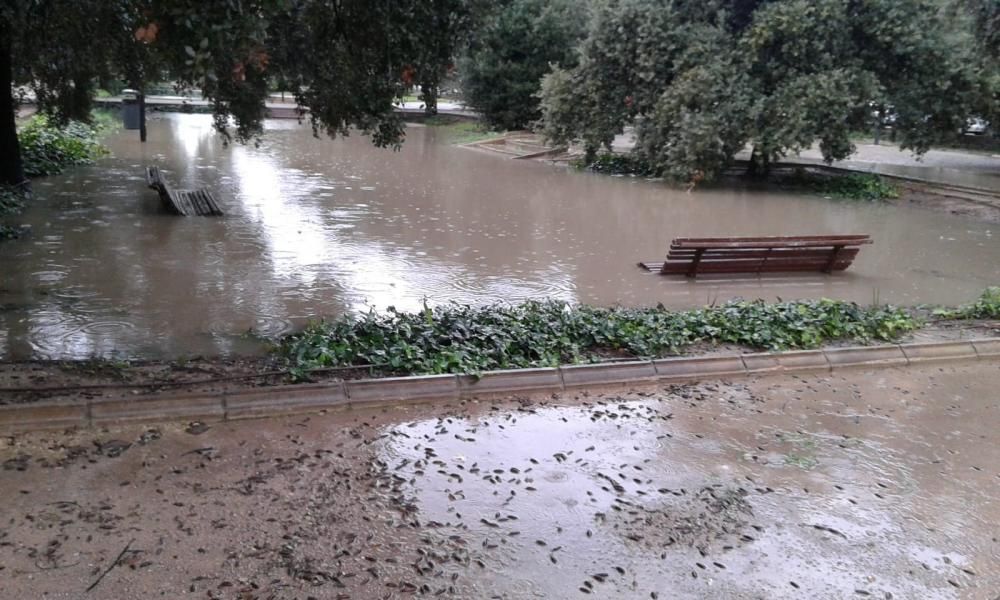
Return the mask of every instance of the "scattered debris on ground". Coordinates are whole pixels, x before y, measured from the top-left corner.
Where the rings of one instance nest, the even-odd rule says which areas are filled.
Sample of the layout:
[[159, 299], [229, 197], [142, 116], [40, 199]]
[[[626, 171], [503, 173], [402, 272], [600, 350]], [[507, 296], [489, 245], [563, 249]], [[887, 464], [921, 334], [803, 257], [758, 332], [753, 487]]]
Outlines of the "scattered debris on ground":
[[986, 443], [1000, 427], [994, 394], [1000, 375], [994, 363], [955, 365], [582, 392], [213, 424], [194, 422], [31, 434], [0, 439], [0, 499], [7, 517], [0, 526], [0, 596], [126, 598], [191, 596], [221, 600], [426, 597], [481, 598], [576, 598], [763, 597], [988, 598], [1000, 585], [996, 551], [998, 445]]

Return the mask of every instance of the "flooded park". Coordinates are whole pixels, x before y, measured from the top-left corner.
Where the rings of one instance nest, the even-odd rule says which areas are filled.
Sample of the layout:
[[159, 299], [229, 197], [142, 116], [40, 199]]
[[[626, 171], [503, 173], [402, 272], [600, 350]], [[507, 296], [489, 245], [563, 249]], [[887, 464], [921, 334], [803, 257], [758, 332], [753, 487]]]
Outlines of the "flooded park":
[[1000, 3], [996, 0], [532, 0], [197, 2], [186, 0], [30, 0], [0, 10], [0, 599], [457, 600], [846, 600], [1000, 600]]
[[[1000, 278], [1000, 228], [996, 224], [902, 205], [834, 200], [800, 192], [762, 191], [736, 186], [699, 187], [692, 191], [641, 178], [597, 175], [539, 161], [514, 160], [448, 142], [435, 127], [410, 126], [400, 152], [376, 149], [361, 135], [335, 140], [314, 137], [310, 127], [292, 120], [269, 120], [259, 145], [225, 145], [205, 114], [168, 114], [149, 122], [149, 142], [140, 145], [135, 132], [119, 131], [105, 140], [111, 156], [34, 182], [35, 199], [20, 220], [31, 226], [31, 235], [0, 246], [0, 359], [83, 359], [93, 357], [174, 358], [198, 354], [225, 356], [259, 351], [259, 339], [289, 333], [312, 319], [392, 306], [406, 310], [450, 302], [478, 305], [534, 299], [553, 299], [599, 305], [695, 307], [740, 297], [770, 300], [827, 297], [864, 303], [953, 304], [967, 301]], [[662, 277], [637, 269], [637, 260], [661, 260], [672, 238], [738, 235], [865, 233], [874, 239], [847, 273], [698, 278]], [[178, 218], [165, 213], [144, 179], [144, 167], [158, 165], [173, 186], [208, 189], [217, 197], [226, 216], [215, 218]]]

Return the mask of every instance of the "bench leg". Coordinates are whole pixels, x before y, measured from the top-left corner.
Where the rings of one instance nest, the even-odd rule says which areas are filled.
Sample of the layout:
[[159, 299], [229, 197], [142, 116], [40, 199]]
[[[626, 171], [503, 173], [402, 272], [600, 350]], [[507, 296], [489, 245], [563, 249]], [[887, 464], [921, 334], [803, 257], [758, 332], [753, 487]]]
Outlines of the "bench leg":
[[690, 267], [686, 273], [686, 277], [695, 278], [697, 274], [697, 270], [701, 259], [705, 249], [698, 249], [696, 251]]
[[824, 273], [831, 273], [841, 250], [845, 247], [841, 245], [842, 246], [834, 246], [829, 259], [826, 265], [823, 270]]
[[764, 257], [759, 262], [756, 274], [759, 277], [768, 259], [772, 253], [774, 249], [772, 248], [768, 248], [766, 253]]

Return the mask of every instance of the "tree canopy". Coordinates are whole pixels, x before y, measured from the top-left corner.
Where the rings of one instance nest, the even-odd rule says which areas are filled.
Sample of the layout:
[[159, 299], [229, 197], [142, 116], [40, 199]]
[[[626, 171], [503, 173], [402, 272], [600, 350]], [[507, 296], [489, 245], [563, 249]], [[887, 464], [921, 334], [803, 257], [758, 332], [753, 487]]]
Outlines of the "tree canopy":
[[[0, 84], [9, 90], [13, 81], [32, 86], [42, 109], [58, 119], [88, 118], [95, 80], [118, 77], [135, 86], [166, 75], [185, 88], [198, 88], [213, 105], [217, 130], [234, 139], [245, 142], [261, 134], [269, 82], [279, 76], [300, 104], [309, 107], [309, 117], [316, 131], [345, 136], [353, 127], [369, 135], [378, 146], [397, 145], [403, 138], [403, 125], [392, 104], [415, 82], [416, 75], [430, 83], [451, 64], [457, 30], [477, 0], [252, 0], [212, 2], [197, 0], [22, 0], [0, 4]], [[7, 93], [0, 105], [0, 143], [5, 159], [0, 171], [0, 183], [19, 183], [24, 176], [8, 157], [17, 155], [13, 110]]]
[[585, 30], [588, 3], [575, 0], [510, 0], [499, 5], [485, 17], [460, 65], [463, 92], [467, 104], [481, 113], [490, 125], [503, 129], [520, 129], [528, 126], [541, 116], [537, 95], [542, 77], [554, 66], [568, 68], [576, 63], [576, 47]]
[[636, 125], [637, 154], [661, 174], [687, 182], [716, 176], [748, 143], [754, 147], [753, 163], [764, 168], [773, 161], [818, 142], [826, 161], [845, 158], [853, 152], [850, 133], [871, 127], [875, 110], [891, 111], [900, 144], [919, 153], [957, 133], [983, 95], [983, 70], [965, 20], [945, 21], [946, 6], [937, 0], [609, 0], [600, 6], [582, 48], [578, 67], [551, 72], [543, 83], [544, 132], [557, 143], [582, 140], [590, 154], [609, 144], [626, 125]]

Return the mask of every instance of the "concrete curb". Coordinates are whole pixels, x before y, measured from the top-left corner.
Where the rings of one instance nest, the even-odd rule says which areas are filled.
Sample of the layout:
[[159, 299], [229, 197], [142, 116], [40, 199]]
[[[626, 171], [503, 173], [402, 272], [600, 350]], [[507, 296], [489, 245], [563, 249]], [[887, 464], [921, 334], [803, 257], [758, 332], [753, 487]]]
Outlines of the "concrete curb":
[[932, 361], [965, 360], [978, 358], [978, 354], [972, 343], [967, 340], [947, 343], [928, 343], [904, 345], [900, 347], [910, 364]]
[[744, 376], [748, 374], [745, 363], [740, 355], [732, 355], [728, 356], [686, 358], [682, 357], [654, 360], [653, 363], [660, 379], [670, 381], [688, 381], [709, 378], [715, 378], [735, 376]]
[[478, 375], [435, 375], [346, 381], [326, 384], [277, 386], [214, 394], [157, 395], [127, 399], [101, 399], [78, 403], [47, 402], [0, 406], [0, 433], [11, 434], [30, 431], [102, 426], [117, 423], [186, 420], [220, 421], [315, 412], [329, 409], [387, 405], [434, 400], [456, 401], [491, 395], [533, 392], [555, 392], [590, 386], [643, 385], [659, 382], [679, 382], [861, 368], [877, 368], [961, 361], [1000, 361], [1000, 338], [985, 339], [784, 352], [674, 358], [489, 372]]
[[648, 382], [657, 380], [658, 374], [653, 361], [631, 361], [629, 362], [619, 362], [564, 366], [560, 368], [565, 388], [570, 388], [631, 383]]
[[1000, 339], [993, 338], [995, 339], [987, 339], [973, 340], [972, 343], [977, 353], [980, 358], [995, 357], [1000, 357]]
[[803, 351], [792, 351], [781, 353], [743, 354], [742, 358], [749, 374], [783, 372], [831, 371], [831, 365], [824, 352], [820, 350], [807, 350]]
[[460, 394], [462, 398], [470, 398], [478, 395], [552, 391], [559, 391], [564, 389], [562, 374], [558, 368], [534, 368], [528, 369], [491, 371], [478, 376], [470, 375], [459, 375], [459, 382]]
[[225, 404], [225, 419], [254, 418], [279, 414], [292, 414], [316, 411], [348, 403], [347, 390], [342, 381], [331, 384], [304, 385], [291, 387], [285, 386], [248, 390], [236, 395], [224, 396]]
[[824, 350], [825, 355], [830, 364], [832, 369], [855, 367], [888, 366], [900, 366], [908, 364], [908, 359], [899, 345], [885, 345], [881, 346], [837, 348]]

